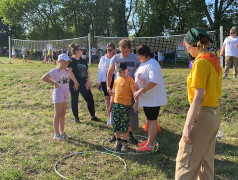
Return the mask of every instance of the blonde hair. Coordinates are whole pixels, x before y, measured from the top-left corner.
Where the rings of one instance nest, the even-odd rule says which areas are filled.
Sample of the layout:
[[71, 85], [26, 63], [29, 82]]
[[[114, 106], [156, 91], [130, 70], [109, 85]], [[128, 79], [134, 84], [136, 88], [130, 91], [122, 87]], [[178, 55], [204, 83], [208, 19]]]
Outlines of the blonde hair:
[[238, 27], [234, 26], [229, 30], [236, 33], [237, 33], [237, 28]]

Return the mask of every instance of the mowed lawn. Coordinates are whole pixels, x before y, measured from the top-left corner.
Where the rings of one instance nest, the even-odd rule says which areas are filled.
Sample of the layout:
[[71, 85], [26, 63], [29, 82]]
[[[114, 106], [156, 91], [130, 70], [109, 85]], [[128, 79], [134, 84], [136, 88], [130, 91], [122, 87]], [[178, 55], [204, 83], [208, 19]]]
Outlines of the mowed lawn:
[[[101, 120], [100, 122], [91, 122], [89, 114], [86, 105], [81, 96], [79, 99], [79, 115], [81, 124], [75, 124], [71, 110], [70, 105], [68, 105], [65, 127], [67, 133], [74, 138], [70, 141], [56, 142], [52, 139], [54, 134], [52, 125], [54, 113], [54, 107], [52, 101], [52, 86], [40, 80], [44, 74], [57, 66], [53, 64], [44, 64], [40, 61], [22, 62], [22, 58], [10, 65], [7, 57], [0, 57], [0, 158], [0, 179], [43, 179], [47, 180], [58, 179], [62, 179], [54, 172], [54, 165], [58, 159], [73, 153], [85, 151], [106, 151], [102, 146], [102, 141], [108, 138], [112, 135], [112, 130], [106, 126], [107, 116], [105, 109], [103, 93], [96, 90], [97, 65], [90, 66], [91, 78], [93, 82], [93, 86], [92, 90], [95, 102], [96, 114]], [[162, 128], [162, 132], [158, 134], [156, 139], [160, 146], [157, 153], [145, 155], [123, 155], [119, 156], [127, 163], [127, 171], [117, 178], [124, 179], [158, 179], [165, 180], [174, 178], [175, 168], [175, 160], [178, 147], [178, 143], [182, 133], [183, 126], [189, 106], [186, 97], [186, 79], [190, 71], [188, 68], [162, 67], [163, 74], [168, 96], [168, 102], [166, 106], [162, 107], [158, 121]], [[237, 179], [238, 175], [238, 79], [234, 80], [230, 70], [230, 78], [223, 80], [223, 88], [221, 101], [222, 137], [216, 144], [215, 167], [215, 179]], [[118, 158], [103, 154], [96, 154], [79, 155], [69, 158], [58, 166], [62, 173], [71, 179], [112, 179], [118, 176], [122, 172], [124, 167], [122, 162]], [[141, 107], [139, 110], [140, 128], [136, 129], [134, 133], [138, 135], [146, 135], [142, 128], [145, 121], [145, 117]]]

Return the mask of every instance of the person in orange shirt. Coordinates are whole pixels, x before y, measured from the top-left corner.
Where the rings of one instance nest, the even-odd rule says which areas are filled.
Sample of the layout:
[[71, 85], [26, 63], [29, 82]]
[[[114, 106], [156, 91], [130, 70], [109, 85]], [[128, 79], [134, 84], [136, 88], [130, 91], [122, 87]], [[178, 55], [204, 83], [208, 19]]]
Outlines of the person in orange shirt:
[[[112, 111], [113, 126], [113, 130], [115, 134], [116, 140], [116, 144], [114, 150], [117, 151], [126, 152], [128, 151], [128, 147], [127, 143], [129, 134], [128, 130], [130, 118], [130, 114], [132, 106], [132, 98], [133, 92], [136, 92], [137, 88], [137, 86], [133, 79], [127, 75], [128, 70], [126, 64], [124, 63], [118, 63], [116, 66], [116, 72], [117, 70], [119, 76], [115, 81], [113, 86], [114, 92], [113, 96], [112, 96], [108, 110], [110, 112]], [[138, 103], [136, 99], [135, 101], [134, 107], [134, 111], [138, 111]], [[121, 142], [121, 132], [123, 135], [123, 142]]]
[[194, 57], [196, 57], [190, 73], [187, 79], [187, 84], [188, 100], [190, 105], [184, 127], [182, 137], [179, 143], [179, 147], [176, 162], [175, 180], [190, 179], [203, 179], [210, 180], [214, 179], [214, 160], [216, 136], [220, 125], [219, 108], [219, 100], [221, 96], [222, 74], [222, 70], [219, 59], [216, 55], [207, 51], [207, 48], [212, 40], [206, 32], [200, 28], [192, 28], [186, 33], [184, 40], [184, 44], [188, 52]]

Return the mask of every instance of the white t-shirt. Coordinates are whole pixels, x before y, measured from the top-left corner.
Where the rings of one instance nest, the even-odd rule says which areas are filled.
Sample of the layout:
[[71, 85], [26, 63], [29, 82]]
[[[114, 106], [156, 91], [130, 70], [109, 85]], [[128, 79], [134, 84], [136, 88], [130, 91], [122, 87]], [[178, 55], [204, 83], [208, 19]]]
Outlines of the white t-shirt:
[[98, 70], [97, 83], [106, 82], [106, 74], [109, 68], [110, 63], [110, 59], [105, 55], [106, 56], [102, 56], [99, 63]]
[[12, 49], [12, 55], [16, 55], [15, 49]]
[[231, 56], [238, 57], [238, 47], [236, 47], [236, 44], [238, 44], [238, 36], [234, 38], [233, 38], [230, 36], [229, 36], [225, 38], [224, 43], [226, 45], [225, 50], [225, 56]]
[[140, 89], [150, 82], [156, 83], [157, 85], [145, 93], [142, 93], [139, 97], [139, 106], [149, 107], [153, 107], [165, 105], [167, 102], [167, 95], [165, 87], [163, 80], [163, 76], [160, 65], [159, 64], [155, 59], [151, 58], [147, 62], [143, 63], [141, 63], [135, 74], [135, 81], [137, 85], [138, 89]]
[[59, 69], [58, 67], [53, 69], [49, 72], [48, 73], [52, 79], [54, 79], [57, 83], [59, 85], [60, 89], [69, 89], [69, 88], [70, 73], [69, 72], [63, 69]]

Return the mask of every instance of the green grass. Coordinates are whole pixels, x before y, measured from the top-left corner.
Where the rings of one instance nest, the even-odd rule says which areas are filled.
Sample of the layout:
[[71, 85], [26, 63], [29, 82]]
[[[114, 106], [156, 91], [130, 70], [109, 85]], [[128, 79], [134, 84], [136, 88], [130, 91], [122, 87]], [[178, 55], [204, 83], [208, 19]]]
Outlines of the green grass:
[[[92, 75], [93, 85], [92, 91], [94, 96], [96, 111], [96, 115], [103, 121], [96, 123], [91, 121], [86, 105], [81, 96], [79, 99], [79, 117], [83, 124], [74, 124], [73, 116], [69, 105], [66, 116], [66, 132], [73, 137], [73, 140], [60, 142], [56, 142], [52, 140], [53, 134], [53, 122], [54, 109], [52, 101], [52, 86], [40, 80], [43, 75], [56, 66], [52, 64], [44, 64], [39, 61], [31, 61], [31, 63], [23, 63], [21, 59], [17, 62], [8, 63], [8, 58], [0, 57], [0, 113], [0, 179], [6, 180], [13, 179], [61, 179], [55, 172], [53, 167], [57, 160], [69, 154], [84, 151], [105, 151], [101, 145], [103, 140], [111, 136], [113, 131], [106, 126], [107, 117], [105, 109], [103, 93], [98, 91], [96, 87], [97, 65], [90, 66], [90, 71]], [[168, 102], [166, 106], [162, 107], [158, 120], [162, 128], [162, 132], [157, 135], [157, 140], [160, 145], [159, 152], [148, 155], [142, 155], [120, 156], [127, 162], [127, 172], [120, 177], [122, 179], [173, 179], [175, 170], [175, 160], [178, 147], [178, 142], [180, 138], [189, 105], [186, 98], [186, 79], [189, 73], [189, 69], [181, 67], [177, 68], [173, 67], [168, 67], [165, 65], [163, 69], [164, 80], [168, 95]], [[223, 81], [223, 89], [221, 101], [221, 115], [223, 131], [223, 135], [221, 140], [217, 142], [216, 148], [215, 165], [215, 179], [236, 179], [238, 176], [238, 81], [230, 78]], [[117, 159], [113, 159], [104, 155], [95, 157], [89, 155], [87, 160], [79, 160], [88, 156], [69, 158], [59, 168], [64, 169], [65, 175], [70, 172], [74, 179], [111, 179], [118, 174], [123, 167]], [[140, 124], [140, 128], [135, 129], [135, 134], [146, 135], [141, 127], [142, 127], [146, 118], [141, 108], [139, 114]], [[73, 168], [73, 164], [79, 168], [75, 170]]]

